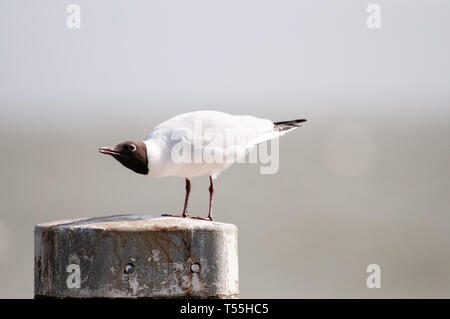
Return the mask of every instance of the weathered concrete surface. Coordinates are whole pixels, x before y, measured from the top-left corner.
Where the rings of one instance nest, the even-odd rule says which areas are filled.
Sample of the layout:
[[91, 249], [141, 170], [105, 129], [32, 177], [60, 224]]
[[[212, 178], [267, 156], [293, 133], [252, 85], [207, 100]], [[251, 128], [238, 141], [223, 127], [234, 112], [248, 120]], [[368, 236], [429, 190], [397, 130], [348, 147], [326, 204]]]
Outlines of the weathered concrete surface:
[[35, 227], [35, 297], [72, 298], [217, 298], [230, 298], [237, 297], [239, 292], [238, 282], [237, 231], [236, 225], [173, 217], [156, 217], [145, 215], [121, 215], [117, 216], [60, 221], [50, 223], [40, 224]]

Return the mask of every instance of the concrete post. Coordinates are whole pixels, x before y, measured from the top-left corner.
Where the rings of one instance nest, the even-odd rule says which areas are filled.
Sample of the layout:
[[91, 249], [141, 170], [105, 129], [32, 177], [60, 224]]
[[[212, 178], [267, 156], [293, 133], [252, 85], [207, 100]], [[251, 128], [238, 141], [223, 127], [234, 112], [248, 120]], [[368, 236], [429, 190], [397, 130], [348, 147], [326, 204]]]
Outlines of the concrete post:
[[35, 227], [35, 298], [187, 298], [238, 298], [238, 282], [237, 229], [235, 225], [186, 218], [168, 217], [157, 217], [142, 215], [122, 215], [116, 216], [60, 221], [50, 223], [40, 224]]

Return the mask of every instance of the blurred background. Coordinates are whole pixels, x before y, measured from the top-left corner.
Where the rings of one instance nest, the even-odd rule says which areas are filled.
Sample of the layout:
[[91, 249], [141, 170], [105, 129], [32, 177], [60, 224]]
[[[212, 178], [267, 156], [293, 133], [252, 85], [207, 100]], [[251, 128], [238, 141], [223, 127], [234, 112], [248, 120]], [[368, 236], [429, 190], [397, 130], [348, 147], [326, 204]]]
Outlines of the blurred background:
[[[97, 148], [129, 139], [142, 140], [155, 125], [182, 112], [209, 109], [279, 120], [307, 118], [307, 124], [280, 139], [280, 169], [276, 175], [261, 175], [257, 164], [234, 165], [220, 176], [216, 183], [215, 216], [218, 221], [237, 224], [239, 231], [240, 290], [242, 298], [410, 298], [450, 298], [450, 149], [449, 145], [450, 129], [450, 2], [442, 0], [348, 1], [249, 0], [87, 1], [14, 1], [0, 0], [0, 298], [33, 298], [33, 227], [38, 223], [62, 219], [128, 213], [159, 214], [163, 212], [181, 213], [184, 197], [184, 181], [179, 178], [153, 179], [127, 171], [117, 162], [98, 153]], [[208, 178], [194, 179], [190, 213], [206, 216], [208, 204]], [[366, 266], [373, 263], [381, 265], [381, 289], [366, 288]], [[375, 1], [381, 8], [381, 29], [368, 29], [366, 7]], [[66, 7], [73, 2], [81, 6], [81, 29], [68, 29]]]

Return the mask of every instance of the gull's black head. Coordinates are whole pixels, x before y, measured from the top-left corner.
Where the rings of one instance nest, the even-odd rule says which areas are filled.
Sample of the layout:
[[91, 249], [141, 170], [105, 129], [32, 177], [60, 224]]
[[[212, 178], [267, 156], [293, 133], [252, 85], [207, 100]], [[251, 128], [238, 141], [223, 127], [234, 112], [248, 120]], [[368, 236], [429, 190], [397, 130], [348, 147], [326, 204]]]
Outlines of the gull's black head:
[[149, 171], [148, 164], [147, 152], [145, 143], [139, 142], [127, 141], [117, 145], [113, 148], [107, 147], [103, 147], [99, 149], [99, 152], [103, 154], [110, 155], [120, 162], [121, 164], [137, 173], [147, 175]]

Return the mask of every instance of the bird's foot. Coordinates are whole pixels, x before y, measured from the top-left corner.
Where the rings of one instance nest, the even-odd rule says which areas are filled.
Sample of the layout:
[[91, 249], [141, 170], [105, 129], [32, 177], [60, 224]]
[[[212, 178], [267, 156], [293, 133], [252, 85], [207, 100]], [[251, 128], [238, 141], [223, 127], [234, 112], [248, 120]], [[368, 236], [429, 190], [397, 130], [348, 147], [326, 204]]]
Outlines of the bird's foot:
[[173, 217], [186, 218], [191, 216], [187, 213], [184, 214], [180, 215], [164, 214], [160, 215], [162, 216], [165, 217]]
[[191, 217], [194, 219], [209, 221], [213, 221], [215, 220], [211, 217], [204, 218], [199, 216], [195, 216], [197, 217]]

